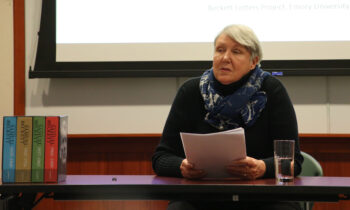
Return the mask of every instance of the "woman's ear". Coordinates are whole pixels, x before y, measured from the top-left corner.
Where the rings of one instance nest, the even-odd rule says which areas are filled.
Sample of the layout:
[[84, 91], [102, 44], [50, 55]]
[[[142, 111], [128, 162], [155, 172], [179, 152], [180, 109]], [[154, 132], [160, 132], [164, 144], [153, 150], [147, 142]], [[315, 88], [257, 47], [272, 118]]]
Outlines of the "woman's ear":
[[258, 64], [259, 58], [257, 55], [256, 57], [252, 59], [251, 66], [251, 70], [254, 69], [257, 64]]

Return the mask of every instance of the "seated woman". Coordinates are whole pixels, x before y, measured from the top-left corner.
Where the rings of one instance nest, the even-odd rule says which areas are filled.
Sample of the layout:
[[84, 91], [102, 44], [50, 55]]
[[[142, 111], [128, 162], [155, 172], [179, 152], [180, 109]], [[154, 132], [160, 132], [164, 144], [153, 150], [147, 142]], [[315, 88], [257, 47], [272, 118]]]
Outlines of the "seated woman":
[[[271, 178], [275, 176], [273, 152], [273, 141], [279, 139], [295, 139], [295, 154], [294, 173], [295, 177], [300, 173], [303, 160], [299, 147], [297, 123], [294, 109], [286, 90], [280, 81], [260, 68], [260, 62], [262, 58], [262, 52], [259, 40], [251, 29], [242, 25], [229, 25], [219, 33], [214, 42], [215, 49], [212, 68], [205, 71], [201, 77], [190, 79], [183, 84], [178, 91], [173, 103], [163, 131], [162, 138], [152, 158], [153, 169], [157, 175], [166, 176], [183, 177], [189, 179], [199, 179], [204, 177], [206, 172], [197, 168], [186, 159], [179, 132], [204, 133], [209, 133], [227, 130], [243, 126], [245, 131], [247, 158], [234, 161], [225, 169], [233, 176], [251, 180], [263, 178]], [[169, 203], [168, 209], [256, 209], [300, 209], [299, 203], [290, 202], [274, 202], [268, 201], [260, 202], [225, 202], [189, 201], [173, 201]]]

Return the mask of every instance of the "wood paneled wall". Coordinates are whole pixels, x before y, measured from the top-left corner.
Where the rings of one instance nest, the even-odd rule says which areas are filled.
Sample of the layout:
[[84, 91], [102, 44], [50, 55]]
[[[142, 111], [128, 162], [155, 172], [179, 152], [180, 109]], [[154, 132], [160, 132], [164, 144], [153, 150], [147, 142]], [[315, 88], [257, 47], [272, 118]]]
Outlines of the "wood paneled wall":
[[[154, 174], [152, 170], [150, 159], [157, 143], [159, 142], [159, 135], [99, 135], [95, 136], [85, 135], [74, 135], [69, 137], [68, 144], [67, 174], [84, 174], [93, 175], [97, 174], [101, 175], [106, 174], [127, 174], [131, 175]], [[166, 209], [167, 201], [83, 201], [54, 201], [51, 199], [43, 199], [35, 209], [40, 210], [73, 210], [77, 209], [92, 210], [111, 210], [118, 209], [122, 210], [126, 209], [135, 210], [161, 210]]]
[[[69, 135], [68, 150], [67, 174], [153, 174], [150, 160], [154, 150], [160, 139], [160, 134], [151, 134], [143, 135]], [[315, 157], [321, 164], [324, 170], [324, 176], [350, 176], [350, 135], [329, 135], [305, 134], [300, 136], [301, 149]], [[150, 210], [166, 209], [167, 201], [61, 201], [54, 201], [50, 199], [44, 199], [35, 209], [43, 209], [60, 210], [67, 209], [72, 210], [76, 209], [97, 210], [115, 209]], [[337, 203], [325, 203], [321, 202], [315, 203], [314, 210], [341, 210], [350, 209], [350, 201], [342, 201]]]
[[24, 13], [25, 7], [24, 0], [13, 0], [13, 9], [14, 41], [14, 115], [24, 115], [25, 113], [25, 54], [25, 11]]
[[[350, 135], [336, 134], [331, 135], [313, 134], [305, 134], [300, 137], [301, 144], [300, 146], [302, 151], [309, 153], [319, 161], [322, 167], [324, 172], [324, 176], [350, 176]], [[350, 201], [341, 201], [337, 203], [320, 203], [322, 202], [315, 203], [313, 210], [345, 210], [350, 209]]]

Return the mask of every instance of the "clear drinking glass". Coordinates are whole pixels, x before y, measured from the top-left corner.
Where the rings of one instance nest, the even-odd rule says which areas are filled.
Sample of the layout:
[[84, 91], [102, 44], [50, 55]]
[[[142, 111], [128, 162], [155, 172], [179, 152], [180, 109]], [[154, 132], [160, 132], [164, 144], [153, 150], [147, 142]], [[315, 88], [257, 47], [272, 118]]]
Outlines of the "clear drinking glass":
[[293, 140], [275, 140], [274, 143], [274, 153], [275, 173], [276, 181], [280, 183], [291, 182], [294, 180], [294, 147], [295, 141]]

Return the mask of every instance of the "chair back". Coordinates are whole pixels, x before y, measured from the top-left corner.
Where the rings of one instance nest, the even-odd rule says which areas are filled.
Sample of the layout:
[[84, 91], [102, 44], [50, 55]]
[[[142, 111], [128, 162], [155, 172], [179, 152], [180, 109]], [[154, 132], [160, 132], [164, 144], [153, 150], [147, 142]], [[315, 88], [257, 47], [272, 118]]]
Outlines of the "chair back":
[[[302, 170], [300, 174], [300, 176], [323, 176], [323, 170], [320, 164], [315, 158], [310, 155], [306, 153], [301, 151], [301, 153], [304, 159], [304, 161], [302, 165]], [[313, 202], [300, 202], [301, 206], [303, 210], [312, 210], [313, 206]]]
[[302, 165], [302, 170], [300, 176], [323, 176], [323, 170], [320, 164], [315, 158], [310, 155], [306, 153], [301, 151], [302, 156], [304, 157], [304, 161]]

